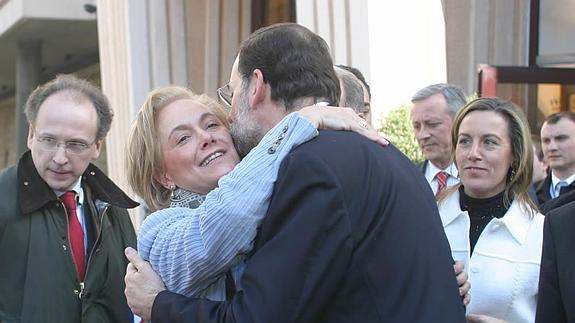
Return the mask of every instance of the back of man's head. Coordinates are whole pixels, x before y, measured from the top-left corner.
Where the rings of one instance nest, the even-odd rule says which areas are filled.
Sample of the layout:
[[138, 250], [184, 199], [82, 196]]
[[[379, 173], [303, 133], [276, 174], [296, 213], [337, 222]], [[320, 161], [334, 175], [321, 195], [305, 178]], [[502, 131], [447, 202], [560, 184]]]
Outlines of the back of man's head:
[[447, 111], [449, 115], [453, 118], [458, 111], [466, 104], [466, 97], [462, 89], [456, 85], [445, 83], [440, 83], [427, 86], [415, 93], [415, 95], [411, 98], [412, 103], [425, 100], [430, 97], [437, 94], [441, 93], [445, 99], [447, 104]]
[[248, 80], [251, 72], [257, 69], [262, 70], [265, 82], [271, 86], [271, 99], [283, 105], [288, 110], [299, 108], [297, 100], [301, 98], [314, 98], [320, 101], [326, 101], [333, 105], [338, 105], [340, 94], [339, 83], [334, 71], [330, 51], [327, 44], [322, 38], [303, 26], [293, 23], [285, 24], [277, 24], [262, 28], [254, 32], [243, 42], [239, 52], [239, 58], [238, 71], [244, 80]]
[[350, 72], [341, 68], [336, 66], [335, 70], [340, 82], [341, 89], [340, 106], [349, 107], [353, 109], [358, 113], [364, 112], [365, 108], [364, 100], [363, 89], [359, 80]]
[[85, 80], [76, 77], [72, 75], [62, 75], [57, 76], [55, 79], [37, 87], [30, 95], [26, 103], [24, 111], [29, 124], [34, 126], [40, 107], [47, 98], [57, 93], [65, 92], [69, 95], [69, 99], [73, 100], [77, 102], [87, 100], [91, 102], [96, 110], [98, 118], [97, 123], [97, 127], [96, 140], [104, 139], [110, 129], [113, 116], [113, 112], [110, 107], [109, 101], [105, 96], [97, 87]]
[[360, 81], [367, 91], [369, 98], [370, 100], [371, 98], [371, 91], [370, 87], [365, 78], [362, 72], [358, 69], [354, 67], [345, 65], [336, 65], [336, 67], [343, 69], [350, 72], [351, 73]]

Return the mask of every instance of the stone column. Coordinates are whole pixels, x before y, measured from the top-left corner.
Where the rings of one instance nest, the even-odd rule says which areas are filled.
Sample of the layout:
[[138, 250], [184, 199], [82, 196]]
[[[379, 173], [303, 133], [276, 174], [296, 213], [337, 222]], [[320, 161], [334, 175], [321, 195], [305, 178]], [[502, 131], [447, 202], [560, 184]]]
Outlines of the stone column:
[[[125, 163], [127, 136], [134, 113], [133, 101], [130, 96], [139, 89], [142, 82], [146, 83], [146, 79], [132, 80], [132, 69], [136, 68], [135, 73], [140, 72], [136, 66], [131, 66], [128, 38], [130, 30], [128, 21], [129, 13], [129, 6], [127, 1], [106, 0], [99, 0], [97, 9], [98, 15], [98, 28], [102, 89], [108, 98], [114, 111], [114, 119], [106, 139], [108, 175], [115, 183], [131, 196], [135, 197], [129, 186], [125, 174]], [[143, 209], [129, 211], [134, 225], [137, 230], [143, 216]], [[146, 85], [140, 92], [147, 92]], [[135, 10], [135, 15], [142, 12]]]
[[27, 150], [27, 143], [28, 125], [24, 113], [24, 106], [28, 97], [33, 90], [39, 85], [41, 69], [42, 42], [39, 40], [23, 40], [18, 42], [16, 66], [16, 81], [15, 92], [16, 102], [15, 106], [16, 140], [16, 155], [19, 156]]

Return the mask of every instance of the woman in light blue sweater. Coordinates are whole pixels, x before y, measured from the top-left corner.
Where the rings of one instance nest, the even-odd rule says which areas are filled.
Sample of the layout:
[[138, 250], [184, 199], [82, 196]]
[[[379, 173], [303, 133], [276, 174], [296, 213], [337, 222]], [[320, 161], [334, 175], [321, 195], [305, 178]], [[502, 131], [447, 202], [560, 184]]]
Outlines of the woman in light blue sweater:
[[[153, 212], [142, 224], [138, 238], [138, 251], [161, 277], [169, 290], [189, 296], [199, 296], [221, 301], [225, 296], [225, 272], [242, 262], [243, 256], [251, 250], [259, 224], [266, 213], [279, 167], [284, 157], [291, 149], [317, 136], [317, 126], [358, 132], [379, 143], [384, 141], [375, 131], [364, 128], [362, 120], [349, 109], [310, 107], [288, 115], [263, 137], [259, 144], [241, 162], [229, 133], [227, 115], [215, 101], [203, 95], [199, 96], [184, 88], [172, 86], [151, 91], [139, 112], [130, 134], [128, 146], [128, 168], [129, 184]], [[242, 270], [240, 265], [233, 270], [237, 274]]]

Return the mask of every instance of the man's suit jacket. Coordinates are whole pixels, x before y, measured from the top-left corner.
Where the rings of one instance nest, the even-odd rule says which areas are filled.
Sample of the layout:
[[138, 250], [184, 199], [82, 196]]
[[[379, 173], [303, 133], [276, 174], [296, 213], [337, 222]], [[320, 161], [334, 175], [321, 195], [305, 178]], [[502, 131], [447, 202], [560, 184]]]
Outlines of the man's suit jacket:
[[263, 323], [294, 322], [465, 322], [464, 311], [453, 271], [450, 250], [431, 190], [415, 166], [394, 147], [381, 147], [351, 132], [322, 131], [317, 138], [295, 149], [285, 158], [280, 169], [269, 209], [259, 232], [252, 256], [247, 261], [241, 281], [242, 290], [229, 302], [220, 302], [190, 298], [163, 291], [156, 297], [152, 312], [152, 322], [259, 322]]
[[[545, 214], [564, 203], [556, 204], [555, 199], [551, 198], [549, 190], [552, 182], [552, 176], [550, 171], [546, 178], [537, 185], [536, 191], [536, 195], [541, 209], [541, 213]], [[562, 188], [560, 192], [560, 196], [558, 198], [567, 193], [575, 190], [575, 181], [570, 185]]]
[[428, 166], [429, 161], [427, 160], [425, 160], [421, 162], [416, 164], [421, 173], [425, 175], [426, 170]]
[[571, 202], [553, 210], [545, 218], [542, 256], [540, 274], [538, 301], [537, 307], [536, 322], [544, 323], [551, 322], [555, 323], [568, 322], [575, 322], [575, 243], [575, 202]]
[[575, 190], [570, 190], [566, 192], [561, 194], [556, 198], [550, 200], [545, 203], [541, 208], [541, 213], [546, 214], [553, 210], [571, 202], [575, 201]]

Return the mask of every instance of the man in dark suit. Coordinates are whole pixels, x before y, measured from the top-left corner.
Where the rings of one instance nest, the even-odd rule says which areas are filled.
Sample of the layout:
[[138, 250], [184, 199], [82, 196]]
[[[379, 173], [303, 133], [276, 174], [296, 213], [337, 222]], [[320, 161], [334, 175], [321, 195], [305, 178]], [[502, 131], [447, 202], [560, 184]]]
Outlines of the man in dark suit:
[[541, 128], [541, 142], [543, 153], [551, 171], [545, 179], [536, 187], [536, 194], [542, 210], [544, 214], [564, 203], [556, 203], [552, 201], [565, 193], [575, 190], [575, 113], [567, 111], [553, 114], [546, 119]]
[[551, 322], [557, 323], [568, 322], [575, 322], [575, 275], [575, 254], [573, 247], [575, 243], [575, 201], [574, 201], [553, 210], [546, 215], [544, 227], [543, 250], [541, 263], [536, 322], [544, 323]]
[[[382, 148], [352, 133], [344, 132], [322, 131], [317, 138], [293, 150], [282, 163], [269, 208], [240, 281], [241, 290], [229, 301], [221, 302], [184, 297], [167, 291], [151, 293], [153, 302], [150, 318], [155, 322], [465, 322], [464, 312], [453, 272], [451, 255], [433, 197], [416, 167], [394, 147]], [[327, 44], [317, 35], [297, 24], [281, 24], [258, 30], [243, 43], [231, 73], [233, 135], [240, 152], [246, 153], [285, 115], [302, 107], [321, 101], [336, 104], [339, 96], [339, 88]], [[128, 299], [146, 297], [148, 290], [130, 293], [132, 286], [127, 286]], [[134, 277], [127, 277], [129, 285]]]

